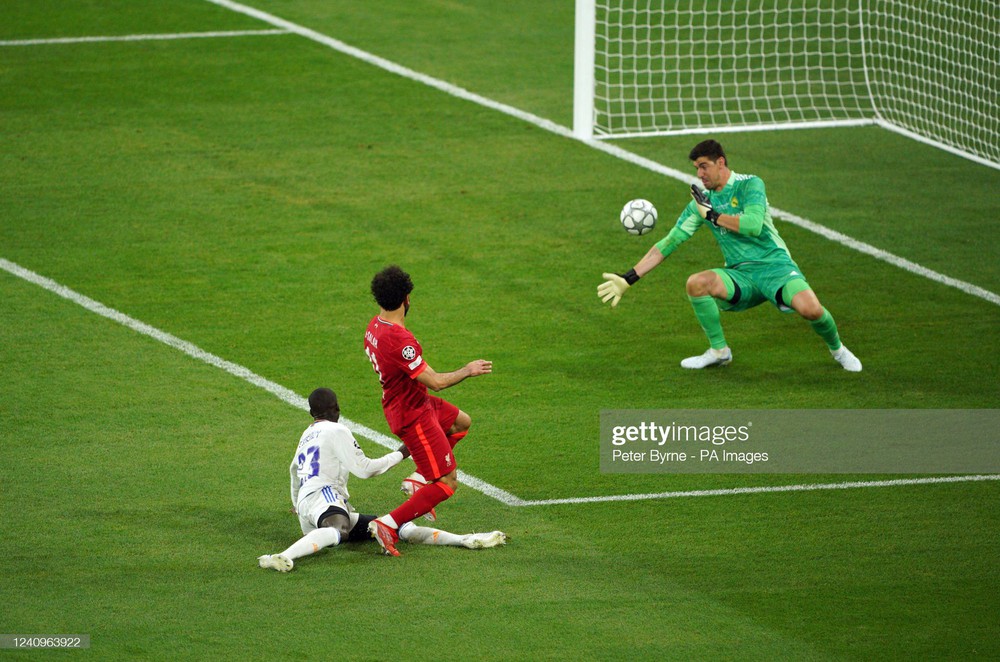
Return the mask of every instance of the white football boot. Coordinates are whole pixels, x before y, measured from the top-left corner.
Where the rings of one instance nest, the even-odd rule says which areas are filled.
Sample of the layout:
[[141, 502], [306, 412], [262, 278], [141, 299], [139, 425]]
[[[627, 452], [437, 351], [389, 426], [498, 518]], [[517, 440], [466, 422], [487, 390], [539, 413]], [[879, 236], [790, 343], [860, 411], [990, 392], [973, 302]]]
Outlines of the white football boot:
[[493, 531], [488, 533], [478, 533], [468, 534], [464, 536], [462, 542], [463, 546], [469, 549], [484, 549], [498, 546], [506, 544], [507, 540], [506, 534], [500, 531]]
[[832, 357], [846, 370], [852, 372], [862, 372], [862, 363], [846, 346], [842, 345], [837, 351], [831, 350]]
[[727, 347], [721, 350], [717, 350], [711, 348], [701, 355], [685, 358], [680, 363], [681, 367], [688, 369], [701, 369], [714, 366], [722, 366], [730, 364], [733, 357], [731, 349]]
[[259, 566], [262, 568], [272, 569], [281, 572], [288, 572], [294, 569], [294, 565], [293, 560], [281, 554], [276, 554], [272, 555], [265, 555], [258, 557]]

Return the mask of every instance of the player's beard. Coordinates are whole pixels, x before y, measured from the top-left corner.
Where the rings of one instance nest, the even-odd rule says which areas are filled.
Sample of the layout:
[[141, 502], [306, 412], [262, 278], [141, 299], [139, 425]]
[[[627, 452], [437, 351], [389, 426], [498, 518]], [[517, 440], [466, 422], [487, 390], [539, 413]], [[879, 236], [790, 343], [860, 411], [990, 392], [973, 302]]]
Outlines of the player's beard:
[[410, 306], [409, 302], [408, 301], [404, 301], [404, 317], [406, 317], [408, 313]]

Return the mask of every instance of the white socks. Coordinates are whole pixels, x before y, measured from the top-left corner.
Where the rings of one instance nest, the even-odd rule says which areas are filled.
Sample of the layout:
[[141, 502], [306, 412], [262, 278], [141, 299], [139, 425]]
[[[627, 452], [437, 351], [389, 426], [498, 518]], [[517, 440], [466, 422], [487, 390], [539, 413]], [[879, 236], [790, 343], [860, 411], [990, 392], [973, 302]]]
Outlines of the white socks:
[[409, 543], [437, 545], [441, 545], [462, 546], [464, 536], [457, 535], [446, 531], [439, 530], [434, 528], [417, 526], [410, 521], [398, 529], [399, 537], [403, 540]]
[[320, 527], [307, 534], [280, 554], [290, 559], [295, 559], [312, 554], [326, 547], [339, 544], [341, 539], [340, 533], [336, 528], [328, 527]]

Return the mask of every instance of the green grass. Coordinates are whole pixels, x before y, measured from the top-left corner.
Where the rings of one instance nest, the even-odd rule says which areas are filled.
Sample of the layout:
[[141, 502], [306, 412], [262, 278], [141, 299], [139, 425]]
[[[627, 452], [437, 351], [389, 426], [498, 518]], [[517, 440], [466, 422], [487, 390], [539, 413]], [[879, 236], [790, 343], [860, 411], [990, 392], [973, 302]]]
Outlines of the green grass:
[[[337, 390], [346, 416], [385, 433], [377, 383], [361, 348], [361, 333], [375, 310], [366, 289], [373, 272], [392, 261], [404, 265], [416, 282], [410, 323], [436, 370], [449, 370], [480, 356], [494, 360], [496, 371], [443, 394], [474, 417], [473, 434], [458, 447], [461, 468], [527, 500], [840, 480], [857, 477], [604, 475], [598, 470], [599, 411], [614, 408], [993, 408], [998, 403], [1000, 308], [779, 222], [780, 231], [866, 370], [854, 376], [838, 369], [807, 325], [764, 306], [723, 320], [737, 359], [727, 370], [691, 374], [678, 369], [678, 360], [705, 347], [682, 287], [689, 273], [719, 264], [719, 251], [707, 236], [696, 236], [611, 311], [594, 296], [602, 270], [625, 269], [647, 250], [685, 202], [687, 187], [508, 117], [388, 74], [299, 37], [279, 36], [0, 48], [0, 255], [304, 395], [320, 384]], [[401, 559], [380, 558], [372, 544], [337, 548], [301, 561], [288, 577], [258, 570], [255, 556], [287, 547], [299, 533], [287, 502], [286, 465], [308, 416], [255, 387], [0, 271], [0, 479], [7, 578], [0, 586], [0, 633], [89, 633], [97, 659], [378, 659], [448, 655], [527, 659], [901, 659], [995, 657], [1000, 516], [996, 482], [841, 491], [512, 508], [465, 487], [443, 508], [441, 526], [457, 532], [501, 528], [513, 538], [504, 549], [482, 552], [405, 546]], [[993, 292], [1000, 290], [996, 230], [1000, 201], [984, 193], [1000, 186], [998, 172], [876, 129], [737, 134], [724, 138], [737, 170], [762, 175], [774, 205]], [[261, 0], [254, 5], [408, 66], [562, 123], [570, 122], [572, 3], [333, 2]], [[8, 3], [0, 12], [0, 39], [265, 28], [269, 26], [201, 1]], [[364, 512], [382, 512], [397, 505], [402, 466], [381, 479], [351, 482], [352, 502]], [[648, 197], [660, 208], [661, 228], [646, 238], [629, 238], [617, 225], [617, 209], [632, 197]], [[682, 170], [693, 137], [623, 142], [626, 148]], [[362, 439], [370, 456], [383, 449]]]

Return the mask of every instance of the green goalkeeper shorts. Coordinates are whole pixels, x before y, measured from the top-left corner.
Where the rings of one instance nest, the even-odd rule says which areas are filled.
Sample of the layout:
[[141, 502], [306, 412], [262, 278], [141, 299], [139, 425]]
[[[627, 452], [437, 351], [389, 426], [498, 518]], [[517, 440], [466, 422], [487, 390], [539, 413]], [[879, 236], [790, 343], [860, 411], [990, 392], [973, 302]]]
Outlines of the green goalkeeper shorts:
[[766, 301], [771, 301], [781, 312], [795, 312], [789, 307], [791, 296], [782, 296], [783, 301], [778, 301], [778, 293], [789, 283], [797, 280], [806, 286], [799, 284], [794, 288], [798, 291], [810, 289], [799, 267], [794, 262], [790, 261], [747, 262], [728, 268], [712, 269], [722, 277], [724, 282], [728, 279], [732, 281], [737, 291], [733, 293], [734, 301], [718, 301], [720, 309], [733, 312], [740, 312], [754, 307]]

